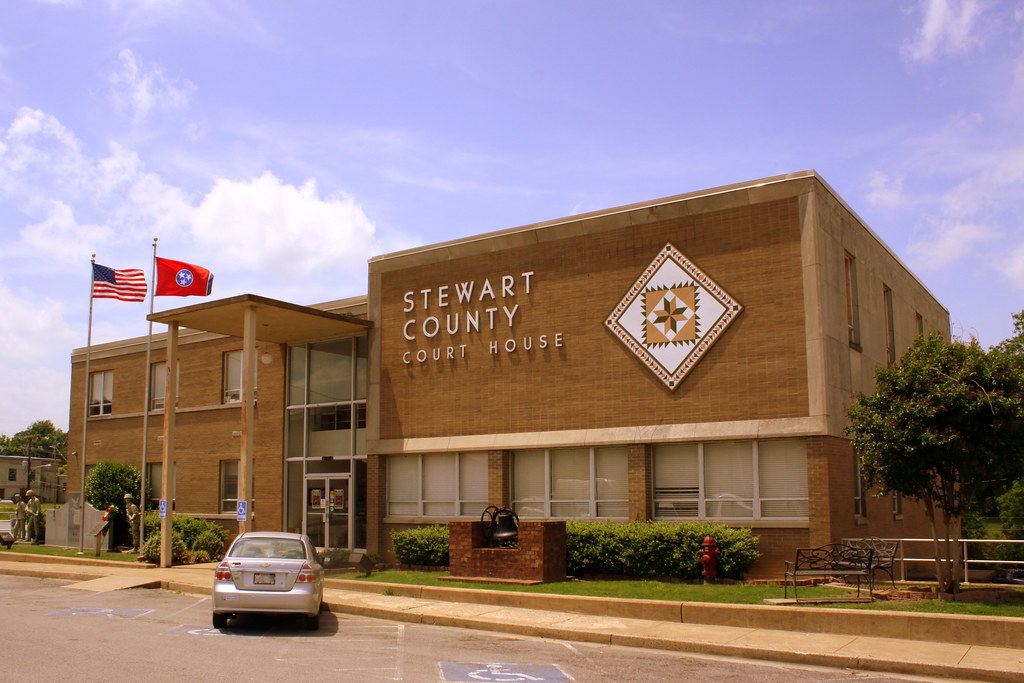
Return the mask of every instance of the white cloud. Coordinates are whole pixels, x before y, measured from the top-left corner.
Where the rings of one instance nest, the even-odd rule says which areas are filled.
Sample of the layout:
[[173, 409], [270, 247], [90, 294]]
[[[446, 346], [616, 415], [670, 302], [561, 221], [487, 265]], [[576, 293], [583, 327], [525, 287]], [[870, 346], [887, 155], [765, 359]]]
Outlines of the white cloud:
[[308, 180], [299, 187], [283, 183], [269, 171], [248, 183], [219, 179], [196, 210], [192, 230], [197, 244], [231, 264], [233, 270], [258, 270], [283, 280], [328, 268], [358, 268], [360, 273], [365, 271], [366, 261], [373, 251], [375, 226], [352, 197], [340, 192], [324, 198], [318, 196], [315, 180]]
[[923, 20], [915, 37], [904, 45], [903, 54], [905, 59], [914, 62], [928, 63], [943, 55], [950, 54], [965, 54], [983, 41], [979, 33], [979, 18], [987, 8], [987, 4], [981, 0], [922, 0]]
[[970, 257], [980, 244], [994, 239], [999, 236], [997, 231], [985, 225], [966, 223], [947, 223], [939, 226], [924, 236], [909, 245], [913, 267], [922, 271], [936, 271], [949, 268], [955, 262]]
[[869, 203], [876, 206], [895, 207], [904, 203], [904, 176], [894, 178], [883, 172], [875, 170], [871, 173], [867, 181], [868, 189], [866, 198]]
[[1018, 246], [1009, 253], [1007, 257], [1003, 259], [999, 265], [999, 269], [1017, 288], [1024, 289], [1024, 244]]
[[172, 111], [182, 109], [186, 107], [195, 89], [195, 85], [188, 81], [176, 82], [165, 76], [159, 66], [145, 63], [126, 47], [119, 52], [120, 70], [109, 76], [115, 106], [120, 109], [126, 109], [130, 111], [133, 122], [140, 123], [156, 111]]
[[79, 140], [54, 117], [37, 110], [22, 109], [0, 139], [0, 198], [9, 200], [32, 222], [21, 230], [20, 251], [46, 255], [50, 259], [67, 263], [80, 261], [83, 255], [114, 243], [115, 239], [125, 242], [182, 234], [191, 221], [192, 208], [182, 190], [167, 184], [157, 175], [147, 171], [136, 154], [115, 143], [111, 143], [108, 155], [96, 158], [86, 155]]

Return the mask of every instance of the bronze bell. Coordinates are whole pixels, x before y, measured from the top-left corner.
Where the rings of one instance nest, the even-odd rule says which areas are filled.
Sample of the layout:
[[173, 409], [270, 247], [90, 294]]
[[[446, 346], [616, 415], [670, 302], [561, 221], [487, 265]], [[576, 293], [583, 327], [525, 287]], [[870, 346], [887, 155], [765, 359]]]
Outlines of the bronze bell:
[[495, 506], [488, 506], [481, 515], [481, 523], [485, 517], [489, 517], [490, 523], [484, 530], [486, 539], [491, 547], [496, 547], [502, 543], [517, 540], [518, 536], [518, 517], [515, 512], [507, 508], [499, 508]]

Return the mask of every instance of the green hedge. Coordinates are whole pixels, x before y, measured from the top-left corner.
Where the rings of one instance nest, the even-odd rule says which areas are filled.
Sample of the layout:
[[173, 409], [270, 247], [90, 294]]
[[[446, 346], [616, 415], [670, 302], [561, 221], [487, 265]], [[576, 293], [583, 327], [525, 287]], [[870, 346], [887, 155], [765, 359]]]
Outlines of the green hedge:
[[[229, 535], [228, 530], [213, 521], [184, 515], [174, 514], [172, 520], [172, 559], [173, 563], [204, 562], [219, 558]], [[146, 551], [152, 541], [157, 542], [155, 555], [158, 562], [159, 556], [160, 517], [157, 511], [147, 511], [144, 516], [145, 532], [145, 541], [141, 554], [152, 562]], [[176, 543], [180, 543], [184, 553], [178, 553]]]
[[[740, 579], [759, 558], [758, 539], [749, 529], [734, 528], [711, 522], [676, 523], [658, 522], [633, 522], [625, 524], [573, 520], [567, 522], [567, 568], [570, 575], [596, 574], [642, 577], [677, 578], [687, 580], [701, 578], [701, 568], [698, 552], [705, 536], [713, 536], [720, 552], [718, 577]], [[404, 564], [424, 566], [448, 566], [448, 525], [435, 525], [392, 532], [392, 544], [396, 557]]]
[[625, 524], [574, 520], [567, 522], [567, 563], [569, 573], [575, 575], [591, 574], [673, 578], [688, 580], [701, 578], [699, 550], [705, 537], [710, 535], [715, 539], [720, 555], [718, 559], [718, 577], [740, 579], [759, 558], [758, 539], [749, 529], [735, 528], [712, 522], [677, 523], [657, 522], [632, 522]]
[[391, 535], [393, 549], [397, 558], [404, 564], [419, 566], [449, 566], [449, 529], [447, 525], [433, 525], [397, 531], [393, 531]]

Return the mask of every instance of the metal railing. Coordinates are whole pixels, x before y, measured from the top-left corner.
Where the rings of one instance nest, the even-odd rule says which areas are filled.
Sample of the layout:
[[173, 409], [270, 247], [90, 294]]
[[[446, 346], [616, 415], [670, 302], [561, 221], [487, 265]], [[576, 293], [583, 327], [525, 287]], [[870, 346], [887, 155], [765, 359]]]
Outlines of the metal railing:
[[[966, 569], [980, 565], [1018, 566], [1024, 570], [1024, 561], [1012, 560], [974, 559], [970, 558], [969, 553], [970, 544], [984, 544], [988, 545], [1007, 544], [1024, 544], [1024, 540], [1002, 539], [973, 539], [959, 538], [955, 541], [960, 547], [960, 556]], [[930, 538], [879, 538], [880, 541], [897, 543], [897, 553], [896, 560], [899, 564], [900, 581], [906, 581], [906, 564], [912, 562], [921, 562], [934, 564], [943, 560], [937, 560], [934, 556], [918, 557], [906, 557], [905, 552], [905, 544], [927, 544], [930, 548], [935, 540]], [[964, 583], [970, 583], [970, 572], [964, 571]], [[865, 540], [862, 538], [843, 538], [844, 543], [851, 540]]]

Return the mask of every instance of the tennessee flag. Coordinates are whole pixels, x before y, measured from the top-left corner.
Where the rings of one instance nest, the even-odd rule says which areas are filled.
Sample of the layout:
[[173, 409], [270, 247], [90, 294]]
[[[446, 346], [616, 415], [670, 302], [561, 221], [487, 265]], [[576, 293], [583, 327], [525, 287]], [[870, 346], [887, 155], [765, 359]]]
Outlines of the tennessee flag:
[[207, 296], [212, 292], [213, 276], [208, 269], [188, 263], [156, 257], [156, 277], [155, 296]]

